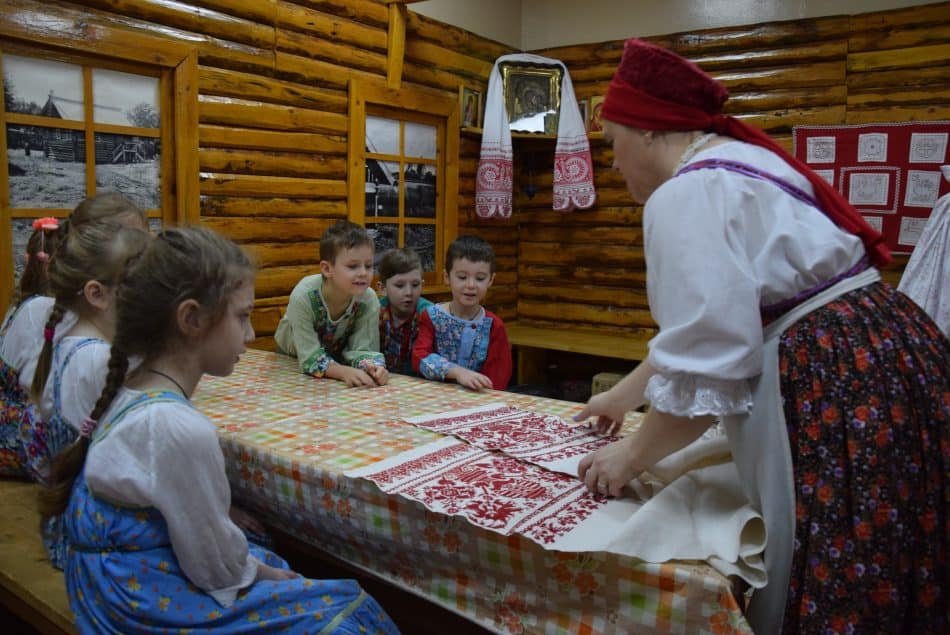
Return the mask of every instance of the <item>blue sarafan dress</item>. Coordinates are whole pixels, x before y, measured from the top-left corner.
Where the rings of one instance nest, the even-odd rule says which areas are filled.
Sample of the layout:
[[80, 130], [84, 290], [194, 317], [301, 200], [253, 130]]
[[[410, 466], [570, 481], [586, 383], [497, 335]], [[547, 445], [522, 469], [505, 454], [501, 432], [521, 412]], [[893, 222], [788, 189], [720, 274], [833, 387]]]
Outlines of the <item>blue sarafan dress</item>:
[[[207, 530], [197, 525], [197, 535], [178, 535], [188, 523], [181, 518], [203, 513], [187, 506], [190, 492], [183, 492], [180, 514], [159, 511], [171, 497], [156, 496], [157, 506], [137, 507], [115, 504], [91, 491], [91, 470], [102, 462], [88, 459], [84, 473], [77, 479], [66, 514], [69, 553], [65, 569], [67, 589], [80, 633], [166, 633], [171, 632], [340, 634], [394, 634], [399, 632], [384, 611], [354, 580], [314, 580], [301, 577], [280, 581], [254, 581], [258, 562], [285, 569], [288, 565], [273, 553], [243, 541], [243, 536], [226, 517], [220, 521], [234, 539], [226, 543], [207, 543]], [[122, 390], [104, 419], [105, 424], [95, 438], [89, 454], [126, 426], [123, 442], [141, 435], [146, 448], [153, 440], [158, 424], [167, 424], [174, 436], [184, 427], [211, 423], [178, 395]], [[175, 444], [175, 451], [183, 452], [182, 463], [173, 467], [186, 470], [203, 444], [207, 449], [205, 430], [188, 447]], [[207, 575], [230, 568], [234, 584], [222, 587], [220, 580], [210, 583]], [[123, 484], [135, 499], [144, 491], [135, 474]], [[223, 464], [212, 461], [192, 469], [189, 478], [203, 471], [214, 481], [208, 466], [223, 469]], [[141, 456], [142, 466], [150, 465], [151, 457]], [[126, 457], [119, 450], [117, 460], [121, 465]], [[195, 481], [195, 490], [207, 487]]]

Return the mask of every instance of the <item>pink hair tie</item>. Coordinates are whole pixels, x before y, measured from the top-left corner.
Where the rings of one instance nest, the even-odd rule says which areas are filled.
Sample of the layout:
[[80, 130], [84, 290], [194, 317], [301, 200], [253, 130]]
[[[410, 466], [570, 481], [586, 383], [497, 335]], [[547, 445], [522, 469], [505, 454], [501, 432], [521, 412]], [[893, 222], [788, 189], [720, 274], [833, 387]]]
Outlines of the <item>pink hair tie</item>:
[[49, 254], [44, 251], [38, 251], [36, 254], [36, 258], [42, 262], [48, 262], [49, 260]]
[[58, 229], [59, 225], [58, 219], [54, 217], [45, 217], [36, 219], [32, 223], [32, 229], [37, 230], [50, 231]]
[[44, 339], [49, 342], [52, 342], [54, 337], [55, 329], [54, 327], [44, 327]]
[[94, 430], [96, 429], [98, 422], [90, 417], [86, 417], [83, 421], [80, 428], [80, 437], [90, 438]]

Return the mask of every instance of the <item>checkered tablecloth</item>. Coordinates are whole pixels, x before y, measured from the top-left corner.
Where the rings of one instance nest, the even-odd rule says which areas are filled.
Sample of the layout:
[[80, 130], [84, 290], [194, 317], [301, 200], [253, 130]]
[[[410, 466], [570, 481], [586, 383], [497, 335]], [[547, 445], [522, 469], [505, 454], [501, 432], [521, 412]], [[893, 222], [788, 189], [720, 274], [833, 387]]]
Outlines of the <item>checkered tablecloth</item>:
[[[506, 536], [473, 526], [462, 518], [432, 513], [419, 503], [383, 493], [372, 481], [345, 477], [342, 472], [371, 464], [439, 439], [441, 435], [404, 423], [406, 418], [502, 402], [533, 411], [569, 416], [580, 410], [578, 404], [496, 391], [477, 393], [455, 386], [394, 375], [387, 387], [351, 390], [339, 382], [300, 375], [295, 360], [272, 353], [249, 350], [229, 378], [205, 377], [192, 401], [218, 425], [235, 500], [309, 543], [499, 633], [751, 633], [725, 578], [702, 562], [650, 564], [603, 552], [565, 553], [547, 550], [519, 534]], [[636, 425], [632, 416], [625, 426]]]

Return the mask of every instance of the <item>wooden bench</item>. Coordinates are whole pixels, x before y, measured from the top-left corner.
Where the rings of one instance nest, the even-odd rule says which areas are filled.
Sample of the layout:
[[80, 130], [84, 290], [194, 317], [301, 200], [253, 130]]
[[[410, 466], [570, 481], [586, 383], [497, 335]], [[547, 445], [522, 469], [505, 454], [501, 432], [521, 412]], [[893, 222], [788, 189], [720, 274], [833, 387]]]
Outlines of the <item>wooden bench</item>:
[[73, 615], [69, 606], [63, 573], [49, 564], [40, 534], [40, 516], [38, 508], [39, 484], [2, 480], [0, 484], [0, 605], [39, 633], [53, 635], [76, 633]]
[[599, 331], [591, 329], [544, 327], [514, 321], [506, 324], [508, 338], [514, 349], [515, 379], [517, 384], [532, 382], [543, 381], [547, 358], [546, 351], [555, 351], [634, 361], [640, 361], [646, 358], [648, 351], [647, 342], [656, 333], [649, 329], [635, 329], [628, 334]]

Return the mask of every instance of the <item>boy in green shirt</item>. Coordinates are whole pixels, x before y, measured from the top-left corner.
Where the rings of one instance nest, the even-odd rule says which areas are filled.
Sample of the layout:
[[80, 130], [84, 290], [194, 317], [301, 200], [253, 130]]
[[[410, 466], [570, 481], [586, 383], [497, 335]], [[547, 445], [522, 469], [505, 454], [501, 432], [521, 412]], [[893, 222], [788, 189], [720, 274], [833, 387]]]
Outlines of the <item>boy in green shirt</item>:
[[339, 221], [329, 228], [320, 241], [321, 273], [303, 278], [292, 291], [286, 311], [279, 324], [275, 334], [278, 351], [297, 357], [303, 374], [340, 380], [353, 387], [386, 385], [389, 377], [384, 357], [379, 351], [379, 302], [372, 288], [374, 243], [364, 228], [348, 221]]

